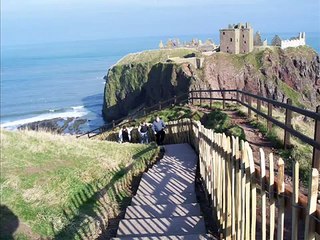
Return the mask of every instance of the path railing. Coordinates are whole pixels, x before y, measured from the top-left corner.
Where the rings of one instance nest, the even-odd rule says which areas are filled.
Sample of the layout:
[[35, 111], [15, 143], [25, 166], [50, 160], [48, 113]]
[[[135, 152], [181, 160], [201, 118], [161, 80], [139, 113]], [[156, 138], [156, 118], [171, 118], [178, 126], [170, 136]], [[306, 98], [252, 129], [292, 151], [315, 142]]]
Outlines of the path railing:
[[[303, 142], [313, 147], [313, 151], [312, 166], [316, 168], [320, 171], [320, 106], [318, 106], [315, 112], [297, 107], [292, 105], [292, 101], [289, 97], [286, 103], [279, 102], [268, 98], [262, 97], [262, 95], [257, 95], [237, 89], [225, 90], [214, 90], [210, 89], [208, 90], [201, 89], [197, 90], [193, 90], [189, 92], [189, 102], [192, 104], [197, 104], [202, 105], [206, 103], [211, 107], [214, 101], [222, 101], [223, 108], [225, 108], [225, 102], [236, 102], [246, 107], [248, 112], [248, 117], [252, 118], [252, 112], [256, 113], [257, 118], [262, 117], [267, 121], [267, 127], [268, 131], [271, 131], [273, 124], [284, 130], [284, 135], [283, 144], [286, 149], [290, 144], [290, 134]], [[311, 118], [314, 122], [314, 136], [312, 137], [305, 134], [293, 128], [292, 121], [293, 114], [299, 114], [305, 117]], [[274, 107], [280, 108], [285, 110], [285, 121], [281, 122], [272, 116], [273, 110]], [[264, 104], [268, 109], [267, 114], [262, 111], [261, 108]]]
[[[226, 90], [199, 89], [197, 90], [192, 90], [187, 93], [179, 95], [164, 101], [161, 101], [150, 107], [140, 109], [130, 115], [113, 121], [107, 124], [93, 130], [77, 136], [78, 137], [87, 135], [89, 138], [97, 135], [114, 128], [120, 123], [127, 119], [131, 119], [147, 115], [149, 113], [156, 110], [160, 110], [166, 107], [180, 103], [188, 102], [193, 105], [197, 104], [202, 105], [206, 103], [211, 107], [215, 101], [221, 101], [224, 109], [226, 102], [236, 102], [246, 107], [248, 112], [248, 118], [252, 117], [252, 112], [256, 113], [257, 118], [261, 117], [266, 119], [268, 131], [271, 131], [273, 124], [284, 130], [284, 140], [283, 138], [284, 147], [287, 148], [290, 144], [290, 137], [291, 135], [297, 138], [303, 142], [313, 147], [313, 151], [312, 166], [320, 171], [320, 106], [318, 106], [316, 112], [300, 108], [292, 105], [292, 100], [287, 98], [287, 103], [280, 102], [267, 98], [261, 96], [263, 95], [257, 95], [244, 91], [236, 89]], [[292, 118], [293, 114], [299, 114], [305, 117], [311, 118], [314, 122], [314, 137], [309, 136], [293, 128], [292, 123]], [[273, 110], [275, 107], [285, 109], [285, 121], [281, 122], [272, 116]], [[261, 109], [264, 104], [268, 110], [266, 115]]]
[[149, 107], [145, 107], [141, 108], [134, 112], [128, 115], [113, 121], [102, 126], [94, 129], [82, 134], [77, 135], [77, 138], [81, 137], [86, 136], [90, 138], [94, 137], [107, 131], [109, 131], [124, 124], [130, 123], [135, 118], [142, 117], [147, 115], [154, 111], [161, 110], [169, 106], [171, 106], [188, 102], [188, 93], [185, 93], [178, 96], [175, 96], [171, 98], [164, 101], [160, 101], [156, 104], [153, 105]]
[[167, 138], [167, 143], [178, 143], [189, 142], [199, 154], [200, 175], [212, 207], [212, 214], [218, 223], [223, 239], [279, 239], [315, 239], [315, 236], [319, 237], [320, 225], [320, 208], [317, 202], [319, 175], [317, 168], [313, 168], [309, 183], [308, 195], [306, 196], [299, 192], [299, 165], [296, 161], [293, 168], [292, 183], [288, 184], [285, 180], [284, 169], [284, 161], [280, 158], [275, 160], [272, 154], [267, 155], [260, 149], [259, 159], [254, 159], [253, 152], [249, 143], [234, 137], [215, 132], [202, 126], [200, 122], [196, 122], [189, 119], [184, 119], [168, 123]]

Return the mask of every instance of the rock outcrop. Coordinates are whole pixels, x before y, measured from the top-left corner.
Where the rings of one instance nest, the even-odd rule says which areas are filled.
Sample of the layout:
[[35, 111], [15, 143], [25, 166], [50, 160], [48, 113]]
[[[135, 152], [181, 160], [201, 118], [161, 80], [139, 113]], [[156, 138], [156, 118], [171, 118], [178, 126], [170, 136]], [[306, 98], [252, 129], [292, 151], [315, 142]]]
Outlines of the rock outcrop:
[[306, 47], [299, 47], [297, 48], [290, 48], [283, 50], [276, 48], [270, 49], [256, 50], [248, 54], [235, 55], [222, 53], [218, 53], [205, 57], [203, 69], [198, 70], [190, 63], [178, 63], [162, 61], [133, 61], [132, 63], [125, 61], [112, 67], [109, 71], [106, 77], [105, 96], [103, 111], [106, 120], [116, 119], [126, 115], [131, 111], [139, 107], [145, 106], [147, 107], [177, 95], [188, 92], [192, 88], [207, 88], [210, 86], [214, 89], [234, 89], [238, 88], [278, 100], [284, 102], [288, 98], [292, 98], [294, 104], [302, 107], [313, 108], [320, 103], [320, 60], [319, 56], [313, 49]]
[[298, 48], [289, 48], [285, 50], [277, 49], [266, 49], [261, 51], [257, 51], [244, 55], [236, 55], [218, 54], [208, 57], [205, 62], [204, 71], [204, 79], [211, 85], [213, 89], [234, 89], [239, 88], [253, 93], [262, 95], [280, 101], [285, 102], [287, 98], [291, 98], [296, 106], [311, 108], [319, 104], [320, 96], [320, 59], [318, 54], [312, 49], [305, 47]]

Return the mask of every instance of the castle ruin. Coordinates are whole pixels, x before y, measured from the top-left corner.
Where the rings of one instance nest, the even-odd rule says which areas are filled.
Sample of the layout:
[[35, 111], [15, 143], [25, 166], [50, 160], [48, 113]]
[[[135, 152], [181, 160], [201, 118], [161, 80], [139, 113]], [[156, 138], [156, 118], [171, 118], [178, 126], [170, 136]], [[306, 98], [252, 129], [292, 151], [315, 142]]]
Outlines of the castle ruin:
[[305, 46], [306, 44], [306, 36], [305, 32], [300, 32], [298, 36], [299, 37], [292, 38], [288, 40], [281, 40], [281, 46], [280, 44], [281, 49], [286, 49], [284, 48], [292, 47]]
[[252, 51], [253, 49], [253, 29], [248, 22], [244, 26], [243, 24], [240, 23], [236, 25], [229, 25], [229, 27], [225, 29], [220, 29], [220, 51], [223, 52], [235, 54], [244, 53], [248, 53]]

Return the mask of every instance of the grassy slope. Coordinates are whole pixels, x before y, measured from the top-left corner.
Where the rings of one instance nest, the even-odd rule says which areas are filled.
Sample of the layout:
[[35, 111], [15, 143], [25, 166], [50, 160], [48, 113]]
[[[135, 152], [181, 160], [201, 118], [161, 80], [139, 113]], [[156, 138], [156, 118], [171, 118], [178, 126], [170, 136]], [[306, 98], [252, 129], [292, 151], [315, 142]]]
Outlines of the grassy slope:
[[154, 63], [166, 61], [168, 57], [183, 57], [188, 54], [194, 53], [198, 52], [194, 49], [183, 48], [179, 48], [177, 49], [164, 49], [144, 51], [142, 52], [129, 54], [120, 60], [117, 64], [118, 65], [130, 64], [139, 63], [146, 63], [144, 62]]
[[[291, 136], [291, 144], [293, 145], [293, 149], [285, 150], [283, 148], [284, 130], [274, 125], [271, 132], [267, 132], [267, 121], [260, 118], [259, 117], [260, 121], [252, 120], [252, 125], [256, 127], [271, 141], [277, 146], [277, 150], [280, 156], [285, 160], [287, 171], [291, 172], [294, 161], [298, 161], [300, 165], [300, 177], [306, 185], [308, 182], [311, 170], [312, 155], [313, 151], [311, 146], [303, 142], [296, 138]], [[294, 129], [312, 138], [314, 135], [314, 122], [309, 119], [304, 121], [302, 116], [295, 114], [293, 114], [292, 124]], [[279, 109], [274, 108], [272, 114], [274, 118], [283, 123], [284, 123], [285, 119], [285, 113]], [[246, 115], [247, 109], [244, 107], [240, 107], [240, 112]], [[267, 115], [267, 107], [262, 106], [261, 110]]]
[[84, 221], [83, 215], [91, 215], [87, 212], [100, 207], [93, 197], [95, 193], [112, 181], [114, 182], [124, 174], [123, 169], [130, 164], [151, 159], [158, 149], [154, 146], [138, 145], [139, 144], [122, 145], [115, 143], [97, 141], [79, 140], [72, 137], [67, 137], [35, 132], [13, 132], [1, 131], [1, 204], [6, 206], [25, 223], [30, 226], [33, 232], [42, 236], [52, 237], [58, 234], [62, 239], [69, 234], [68, 226], [82, 225], [76, 221]]

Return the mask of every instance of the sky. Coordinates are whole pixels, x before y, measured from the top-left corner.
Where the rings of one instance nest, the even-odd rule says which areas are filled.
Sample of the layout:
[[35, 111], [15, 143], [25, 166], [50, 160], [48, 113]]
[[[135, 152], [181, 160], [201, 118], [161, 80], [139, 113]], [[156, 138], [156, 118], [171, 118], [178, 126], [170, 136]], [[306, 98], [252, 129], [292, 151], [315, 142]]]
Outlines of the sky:
[[84, 40], [157, 36], [175, 36], [218, 33], [219, 28], [227, 27], [229, 23], [250, 22], [254, 29], [264, 33], [298, 32], [302, 31], [309, 32], [320, 32], [320, 0], [184, 0], [50, 0], [1, 0], [1, 45], [9, 45]]

